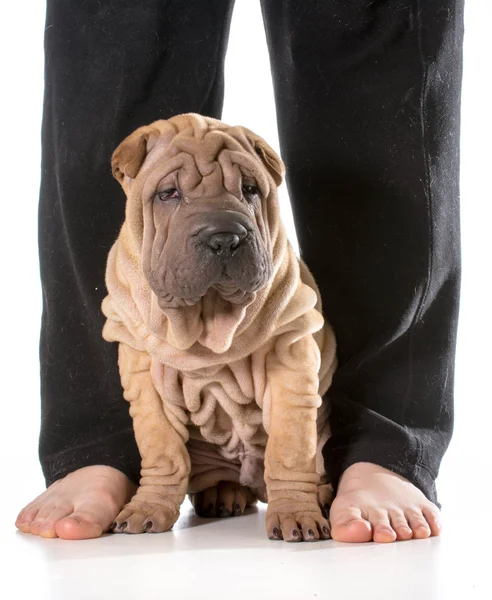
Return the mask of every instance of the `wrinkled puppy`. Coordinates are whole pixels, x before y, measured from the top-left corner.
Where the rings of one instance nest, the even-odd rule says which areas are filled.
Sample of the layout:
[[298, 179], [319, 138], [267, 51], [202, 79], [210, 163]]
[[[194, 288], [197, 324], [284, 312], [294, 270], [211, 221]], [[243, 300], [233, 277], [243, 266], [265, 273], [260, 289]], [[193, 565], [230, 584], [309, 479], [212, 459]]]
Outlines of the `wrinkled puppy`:
[[329, 526], [320, 509], [331, 501], [331, 487], [326, 477], [321, 451], [329, 436], [328, 405], [320, 399], [330, 385], [336, 365], [335, 338], [332, 329], [323, 321], [319, 291], [307, 266], [295, 254], [280, 219], [277, 192], [285, 170], [282, 161], [263, 139], [244, 127], [230, 127], [220, 121], [189, 112], [139, 128], [121, 143], [112, 156], [112, 171], [127, 195], [125, 221], [108, 257], [106, 279], [108, 294], [101, 307], [107, 319], [103, 331], [104, 340], [119, 342], [119, 367], [125, 399], [129, 402], [135, 435], [142, 461], [140, 487], [111, 527], [117, 533], [164, 532], [176, 522], [186, 492], [201, 516], [237, 516], [258, 499], [268, 503], [266, 527], [269, 538], [290, 541], [328, 539]]

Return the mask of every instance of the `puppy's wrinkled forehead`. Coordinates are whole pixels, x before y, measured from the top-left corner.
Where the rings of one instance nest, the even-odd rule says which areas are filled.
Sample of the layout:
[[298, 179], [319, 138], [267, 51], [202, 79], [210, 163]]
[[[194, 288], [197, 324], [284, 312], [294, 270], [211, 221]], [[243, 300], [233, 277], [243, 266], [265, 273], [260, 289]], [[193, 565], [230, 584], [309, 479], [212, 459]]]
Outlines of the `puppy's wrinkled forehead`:
[[260, 158], [254, 148], [241, 131], [231, 127], [227, 131], [214, 129], [197, 132], [192, 128], [174, 133], [164, 132], [158, 138], [146, 158], [142, 172], [159, 171], [161, 182], [172, 183], [190, 197], [209, 196], [222, 193], [226, 190], [237, 197], [241, 196], [241, 187], [243, 183], [256, 184], [265, 197], [269, 192], [269, 182]]

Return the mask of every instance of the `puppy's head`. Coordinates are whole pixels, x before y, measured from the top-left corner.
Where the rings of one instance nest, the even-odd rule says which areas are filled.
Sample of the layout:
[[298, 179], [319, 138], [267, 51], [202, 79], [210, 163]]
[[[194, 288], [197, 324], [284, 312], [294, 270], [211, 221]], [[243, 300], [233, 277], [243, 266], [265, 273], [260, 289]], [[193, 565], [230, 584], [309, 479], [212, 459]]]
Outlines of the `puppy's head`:
[[235, 304], [246, 302], [257, 291], [266, 285], [272, 277], [274, 268], [274, 248], [279, 226], [279, 215], [276, 190], [284, 176], [284, 165], [278, 156], [264, 140], [246, 128], [228, 126], [217, 120], [191, 113], [156, 122], [136, 130], [119, 145], [112, 156], [112, 172], [127, 194], [126, 220], [135, 246], [140, 255], [143, 272], [162, 309], [194, 304], [214, 286], [224, 298]]

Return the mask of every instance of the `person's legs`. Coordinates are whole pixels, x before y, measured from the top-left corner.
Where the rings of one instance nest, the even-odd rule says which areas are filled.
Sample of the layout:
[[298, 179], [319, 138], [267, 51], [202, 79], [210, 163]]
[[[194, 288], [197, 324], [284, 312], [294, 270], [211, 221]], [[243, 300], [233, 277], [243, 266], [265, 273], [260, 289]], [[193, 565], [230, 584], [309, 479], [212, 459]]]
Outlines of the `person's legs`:
[[[220, 119], [224, 94], [223, 67], [234, 0], [151, 0], [141, 3], [130, 0], [111, 2], [59, 2], [48, 0], [45, 39], [45, 92], [42, 131], [42, 173], [39, 210], [39, 244], [43, 305], [40, 347], [42, 411], [39, 456], [47, 487], [70, 474], [70, 486], [76, 486], [75, 471], [88, 466], [92, 470], [81, 472], [86, 490], [96, 472], [94, 465], [106, 465], [101, 477], [122, 489], [113, 504], [123, 503], [139, 481], [140, 460], [127, 404], [123, 398], [117, 363], [117, 345], [102, 340], [104, 319], [100, 307], [106, 292], [104, 281], [106, 258], [124, 220], [125, 197], [111, 174], [110, 158], [117, 145], [137, 127], [181, 113], [194, 112]], [[44, 534], [54, 535], [53, 523], [74, 504], [73, 492], [64, 490], [65, 509], [49, 513], [48, 498], [52, 505], [62, 494], [62, 485], [52, 487], [20, 514], [17, 523], [26, 522], [23, 530], [37, 532], [47, 523], [52, 527]], [[103, 520], [109, 526], [119, 507], [113, 515]], [[36, 529], [29, 527], [38, 513]]]
[[420, 0], [302, 3], [291, 0], [262, 0], [276, 99], [280, 142], [301, 254], [314, 276], [321, 291], [323, 312], [337, 335], [339, 367], [327, 396], [332, 403], [332, 436], [324, 450], [326, 466], [338, 494], [330, 510], [334, 538], [345, 541], [391, 541], [398, 538], [423, 537], [439, 531], [435, 478], [452, 433], [454, 366], [460, 285], [459, 168], [460, 93], [462, 69], [463, 1], [424, 2]]

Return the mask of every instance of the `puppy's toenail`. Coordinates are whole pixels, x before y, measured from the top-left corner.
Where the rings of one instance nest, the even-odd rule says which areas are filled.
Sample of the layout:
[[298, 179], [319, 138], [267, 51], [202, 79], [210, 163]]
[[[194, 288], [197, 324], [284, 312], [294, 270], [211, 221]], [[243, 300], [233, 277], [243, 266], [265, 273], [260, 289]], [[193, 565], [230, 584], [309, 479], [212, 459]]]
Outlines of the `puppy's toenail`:
[[330, 535], [330, 531], [328, 527], [324, 526], [323, 525], [322, 530], [325, 535]]
[[148, 521], [144, 526], [144, 531], [147, 531], [153, 527], [153, 523], [152, 521]]
[[126, 522], [124, 522], [119, 525], [119, 529], [122, 530], [126, 529], [128, 525], [128, 522], [124, 521]]
[[281, 539], [280, 530], [276, 527], [274, 527], [272, 531], [272, 535], [277, 539]]
[[225, 508], [224, 504], [220, 504], [218, 510], [218, 516], [221, 518], [227, 517], [231, 516], [231, 511], [226, 508]]
[[236, 504], [234, 504], [233, 508], [233, 512], [235, 516], [241, 513], [241, 510], [240, 505]]
[[300, 533], [298, 529], [294, 529], [292, 532], [292, 535], [297, 538], [300, 537]]
[[312, 537], [314, 537], [314, 531], [312, 529], [308, 529], [308, 535]]

